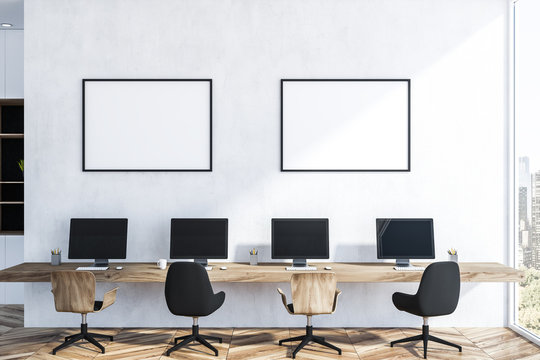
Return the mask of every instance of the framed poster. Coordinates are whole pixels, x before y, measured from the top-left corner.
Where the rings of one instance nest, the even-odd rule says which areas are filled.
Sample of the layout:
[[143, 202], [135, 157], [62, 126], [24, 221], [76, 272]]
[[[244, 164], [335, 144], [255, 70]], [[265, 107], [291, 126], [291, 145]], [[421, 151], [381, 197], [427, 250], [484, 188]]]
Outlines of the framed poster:
[[212, 79], [83, 79], [83, 171], [212, 171]]
[[405, 172], [410, 171], [410, 79], [281, 79], [281, 171], [316, 171], [323, 172], [388, 171]]

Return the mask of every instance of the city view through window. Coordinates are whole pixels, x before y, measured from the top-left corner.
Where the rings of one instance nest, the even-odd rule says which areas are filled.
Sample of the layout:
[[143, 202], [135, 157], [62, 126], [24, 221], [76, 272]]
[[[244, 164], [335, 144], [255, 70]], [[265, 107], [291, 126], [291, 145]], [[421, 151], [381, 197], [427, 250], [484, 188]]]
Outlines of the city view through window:
[[540, 0], [519, 0], [514, 4], [515, 14], [515, 122], [515, 198], [516, 224], [515, 259], [516, 266], [525, 271], [526, 279], [516, 287], [516, 307], [517, 313], [515, 317], [517, 324], [540, 337], [540, 142], [537, 138], [540, 134], [540, 48], [537, 43], [540, 36], [540, 23], [536, 17], [540, 12]]
[[528, 157], [519, 157], [518, 204], [518, 240], [516, 258], [516, 262], [519, 268], [526, 272], [526, 280], [520, 284], [517, 296], [518, 300], [518, 324], [540, 336], [540, 168], [530, 172], [530, 162]]

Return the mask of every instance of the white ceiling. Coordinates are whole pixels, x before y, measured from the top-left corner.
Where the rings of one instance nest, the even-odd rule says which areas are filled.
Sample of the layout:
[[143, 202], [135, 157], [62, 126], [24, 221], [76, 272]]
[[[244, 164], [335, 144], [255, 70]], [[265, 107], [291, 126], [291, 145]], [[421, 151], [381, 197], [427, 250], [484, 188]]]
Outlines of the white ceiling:
[[13, 27], [7, 28], [0, 28], [4, 30], [7, 29], [24, 29], [24, 0], [0, 0], [0, 23], [9, 23], [13, 25]]

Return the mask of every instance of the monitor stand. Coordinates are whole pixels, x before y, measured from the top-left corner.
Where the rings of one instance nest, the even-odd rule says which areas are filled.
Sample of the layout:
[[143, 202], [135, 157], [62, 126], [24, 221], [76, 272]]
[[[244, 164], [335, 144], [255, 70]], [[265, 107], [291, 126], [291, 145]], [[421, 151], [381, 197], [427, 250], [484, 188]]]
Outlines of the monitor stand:
[[307, 267], [307, 259], [293, 259], [293, 263], [292, 266], [295, 267]]
[[396, 259], [396, 262], [395, 267], [413, 267], [415, 267], [410, 264], [410, 259]]
[[108, 267], [109, 265], [108, 259], [95, 259], [95, 261], [92, 267]]
[[208, 260], [206, 259], [195, 258], [194, 261], [194, 262], [199, 264], [203, 266], [203, 267], [207, 267], [208, 265]]
[[316, 270], [318, 269], [314, 266], [309, 266], [306, 259], [293, 259], [293, 263], [291, 267], [284, 268], [288, 271], [301, 271], [299, 270], [305, 271], [312, 270]]
[[212, 266], [208, 266], [208, 261], [207, 259], [203, 259], [199, 258], [200, 259], [195, 258], [197, 259], [194, 259], [194, 262], [199, 264], [201, 265], [208, 271], [212, 270], [213, 268]]

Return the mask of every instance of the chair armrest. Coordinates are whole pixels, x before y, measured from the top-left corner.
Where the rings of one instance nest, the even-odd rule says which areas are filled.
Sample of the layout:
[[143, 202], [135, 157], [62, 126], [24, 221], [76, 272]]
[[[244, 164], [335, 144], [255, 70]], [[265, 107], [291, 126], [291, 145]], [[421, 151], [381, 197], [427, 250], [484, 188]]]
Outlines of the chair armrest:
[[110, 290], [104, 294], [103, 303], [103, 304], [100, 310], [98, 311], [100, 311], [108, 307], [114, 303], [116, 299], [116, 295], [117, 293], [118, 287], [115, 288], [111, 290]]
[[338, 297], [341, 293], [342, 292], [338, 289], [336, 289], [334, 297], [334, 302], [332, 310], [332, 313], [334, 313], [336, 309], [338, 301]]
[[286, 296], [283, 291], [279, 288], [277, 288], [278, 293], [281, 295], [282, 302], [284, 306], [289, 314], [292, 314], [288, 306]]

